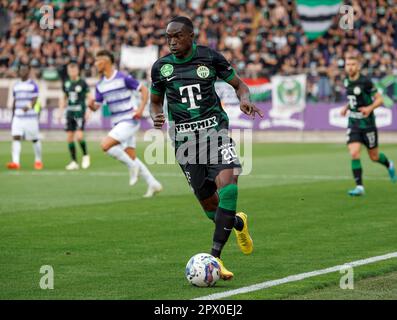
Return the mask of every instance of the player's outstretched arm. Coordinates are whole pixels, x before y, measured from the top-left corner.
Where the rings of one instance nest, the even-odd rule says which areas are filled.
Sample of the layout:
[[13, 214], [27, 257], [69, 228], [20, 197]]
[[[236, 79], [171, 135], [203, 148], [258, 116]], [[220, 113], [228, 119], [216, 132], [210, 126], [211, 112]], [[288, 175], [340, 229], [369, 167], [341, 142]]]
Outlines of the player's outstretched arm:
[[250, 100], [250, 94], [248, 86], [236, 75], [228, 82], [228, 83], [233, 86], [238, 97], [240, 101], [240, 108], [242, 112], [255, 118], [255, 117], [256, 112], [259, 116], [263, 118], [263, 114], [261, 110], [254, 105]]
[[165, 121], [165, 116], [163, 112], [163, 103], [164, 97], [161, 95], [154, 94], [152, 93], [150, 97], [151, 98], [150, 109], [150, 114], [152, 119], [154, 123], [154, 127], [157, 129], [161, 129]]

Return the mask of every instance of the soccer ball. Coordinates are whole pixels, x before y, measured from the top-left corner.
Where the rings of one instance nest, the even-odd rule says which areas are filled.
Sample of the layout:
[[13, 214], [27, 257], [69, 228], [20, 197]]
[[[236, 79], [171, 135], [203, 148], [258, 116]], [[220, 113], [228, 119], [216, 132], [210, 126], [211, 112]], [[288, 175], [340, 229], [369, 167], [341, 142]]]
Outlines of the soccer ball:
[[205, 253], [199, 253], [190, 258], [186, 266], [185, 274], [187, 279], [192, 285], [200, 287], [207, 287], [214, 286], [220, 277], [220, 267], [215, 257], [209, 254]]

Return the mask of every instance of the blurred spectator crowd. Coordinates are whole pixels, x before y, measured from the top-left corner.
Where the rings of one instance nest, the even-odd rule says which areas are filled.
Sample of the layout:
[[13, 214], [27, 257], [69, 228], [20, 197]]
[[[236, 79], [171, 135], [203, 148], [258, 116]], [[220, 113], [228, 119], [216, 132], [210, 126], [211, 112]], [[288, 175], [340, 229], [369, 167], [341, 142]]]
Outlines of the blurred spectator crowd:
[[[308, 77], [308, 93], [310, 100], [339, 101], [345, 92], [342, 83], [343, 75], [343, 57], [346, 52], [356, 49], [362, 52], [365, 71], [373, 78], [378, 79], [390, 74], [397, 75], [397, 5], [395, 0], [358, 0], [350, 2], [354, 8], [354, 30], [344, 30], [339, 27], [339, 16], [335, 17], [332, 26], [324, 36], [311, 42], [307, 40], [300, 23], [294, 0], [159, 0], [115, 0], [111, 1], [97, 0], [74, 1], [58, 0], [49, 1], [29, 0], [0, 0], [0, 13], [8, 13], [9, 23], [6, 27], [7, 19], [2, 19], [0, 47], [0, 77], [15, 77], [19, 65], [29, 63], [39, 76], [56, 69], [63, 76], [65, 64], [72, 58], [77, 59], [85, 77], [96, 76], [94, 61], [95, 52], [101, 48], [109, 49], [118, 55], [122, 44], [137, 46], [158, 45], [160, 57], [168, 53], [164, 32], [170, 18], [177, 15], [185, 15], [191, 17], [194, 23], [197, 42], [221, 51], [243, 77], [270, 77], [275, 74], [287, 74], [306, 73]], [[45, 3], [54, 7], [54, 29], [40, 29], [41, 8]]]

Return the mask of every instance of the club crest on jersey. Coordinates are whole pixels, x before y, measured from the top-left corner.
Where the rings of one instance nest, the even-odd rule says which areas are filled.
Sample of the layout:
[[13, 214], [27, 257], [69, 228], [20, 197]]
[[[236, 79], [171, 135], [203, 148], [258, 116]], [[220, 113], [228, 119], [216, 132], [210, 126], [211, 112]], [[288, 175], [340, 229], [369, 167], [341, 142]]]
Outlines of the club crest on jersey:
[[77, 87], [76, 85], [75, 91], [77, 92], [81, 92], [82, 91], [82, 87], [78, 85]]
[[206, 78], [210, 75], [210, 71], [208, 67], [204, 66], [199, 66], [196, 71], [198, 76], [201, 78]]
[[356, 96], [357, 95], [361, 94], [361, 90], [360, 87], [356, 86], [355, 88], [354, 86], [353, 92]]
[[173, 73], [174, 69], [173, 65], [169, 64], [165, 64], [161, 67], [160, 72], [163, 77], [168, 77]]

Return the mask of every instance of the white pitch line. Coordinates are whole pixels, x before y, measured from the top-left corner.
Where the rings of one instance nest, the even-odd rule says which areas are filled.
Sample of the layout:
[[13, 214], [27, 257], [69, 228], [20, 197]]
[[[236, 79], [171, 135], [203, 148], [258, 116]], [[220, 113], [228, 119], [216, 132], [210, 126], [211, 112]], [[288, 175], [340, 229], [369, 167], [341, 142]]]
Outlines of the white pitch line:
[[288, 276], [284, 278], [279, 279], [260, 283], [236, 289], [200, 297], [193, 299], [194, 300], [213, 300], [225, 298], [239, 294], [242, 294], [260, 290], [276, 286], [283, 284], [297, 281], [316, 276], [323, 275], [328, 273], [337, 272], [348, 267], [354, 267], [373, 263], [394, 258], [397, 258], [397, 252], [387, 254], [368, 258], [347, 263], [324, 269]]
[[[121, 177], [128, 176], [127, 172], [96, 171], [87, 172], [81, 171], [75, 171], [71, 172], [65, 171], [53, 171], [21, 172], [17, 171], [15, 172], [4, 172], [0, 173], [0, 174], [4, 175], [13, 176], [22, 176], [26, 175], [37, 176], [86, 176]], [[323, 181], [330, 180], [334, 181], [343, 180], [350, 180], [353, 178], [351, 176], [347, 176], [315, 175], [288, 175], [260, 174], [251, 174], [249, 175], [243, 175], [240, 177], [252, 179], [253, 178], [262, 179], [303, 180], [314, 180]], [[183, 177], [183, 173], [172, 173], [159, 172], [155, 173], [156, 176], [171, 177]], [[389, 178], [375, 177], [367, 177], [366, 180], [389, 180]]]

